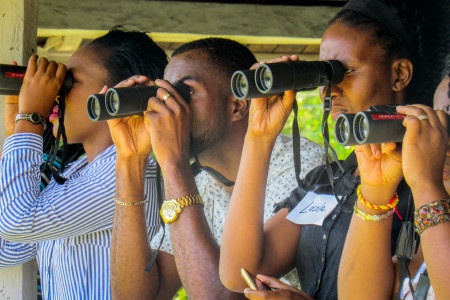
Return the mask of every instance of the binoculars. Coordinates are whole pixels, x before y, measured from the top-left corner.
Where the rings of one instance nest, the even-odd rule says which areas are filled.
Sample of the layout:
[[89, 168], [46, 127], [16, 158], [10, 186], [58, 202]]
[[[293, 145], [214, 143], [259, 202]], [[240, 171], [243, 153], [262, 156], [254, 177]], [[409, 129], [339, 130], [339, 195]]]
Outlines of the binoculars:
[[304, 91], [313, 90], [320, 86], [339, 83], [344, 79], [345, 69], [340, 61], [334, 60], [326, 61], [289, 61], [276, 63], [260, 64], [256, 70], [240, 70], [235, 72], [231, 79], [231, 85], [232, 91], [235, 97], [240, 100], [277, 95], [285, 91], [291, 90]]
[[[19, 95], [20, 90], [22, 85], [26, 70], [27, 67], [23, 66], [8, 65], [0, 64], [0, 95]], [[67, 94], [70, 90], [73, 84], [73, 75], [71, 71], [67, 71], [61, 88], [60, 93]]]
[[[395, 110], [398, 105], [379, 105], [377, 106], [371, 106], [368, 111], [362, 111], [355, 114], [342, 114], [337, 117], [335, 127], [335, 136], [338, 143], [343, 146], [352, 146], [360, 144], [374, 144], [392, 142], [402, 142], [405, 134], [406, 130], [402, 123], [406, 115], [400, 114]], [[450, 120], [449, 116], [446, 117]]]
[[[159, 88], [158, 86], [130, 86], [132, 87], [114, 88], [109, 88], [105, 94], [94, 94], [89, 96], [87, 102], [87, 109], [88, 115], [92, 121], [102, 121], [115, 118], [120, 118], [128, 116], [140, 114], [147, 110], [148, 98], [155, 97]], [[190, 100], [190, 90], [188, 86], [181, 82], [173, 85], [188, 104]]]

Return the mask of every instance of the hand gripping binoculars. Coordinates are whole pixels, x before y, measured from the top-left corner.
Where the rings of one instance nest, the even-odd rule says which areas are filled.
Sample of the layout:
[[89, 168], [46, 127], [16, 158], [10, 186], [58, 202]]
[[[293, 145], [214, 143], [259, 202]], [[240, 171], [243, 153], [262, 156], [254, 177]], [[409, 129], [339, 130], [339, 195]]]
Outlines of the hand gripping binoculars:
[[[0, 64], [0, 95], [19, 95], [27, 67], [23, 66], [8, 65]], [[67, 71], [61, 88], [60, 93], [67, 94], [71, 88], [73, 84], [73, 75], [71, 71]]]
[[[156, 96], [159, 86], [135, 86], [119, 88], [109, 88], [105, 94], [94, 94], [89, 96], [87, 102], [87, 111], [89, 116], [92, 121], [102, 121], [115, 118], [120, 118], [133, 115], [141, 114], [146, 111], [149, 98]], [[181, 82], [174, 85], [178, 92], [188, 104], [190, 100], [190, 90], [188, 86]]]
[[[375, 144], [391, 142], [402, 142], [405, 134], [406, 130], [402, 123], [406, 115], [400, 114], [395, 110], [398, 105], [379, 105], [377, 106], [371, 106], [368, 111], [362, 111], [355, 114], [342, 114], [337, 117], [335, 127], [335, 136], [338, 143], [343, 146], [352, 146], [360, 144]], [[448, 129], [450, 132], [450, 125]], [[449, 116], [446, 117], [450, 120]]]
[[235, 97], [240, 100], [278, 95], [285, 91], [291, 90], [304, 91], [313, 90], [320, 86], [339, 83], [344, 79], [345, 69], [340, 61], [334, 60], [326, 61], [289, 61], [276, 63], [260, 64], [256, 70], [240, 70], [235, 72], [231, 79], [231, 85], [232, 91]]

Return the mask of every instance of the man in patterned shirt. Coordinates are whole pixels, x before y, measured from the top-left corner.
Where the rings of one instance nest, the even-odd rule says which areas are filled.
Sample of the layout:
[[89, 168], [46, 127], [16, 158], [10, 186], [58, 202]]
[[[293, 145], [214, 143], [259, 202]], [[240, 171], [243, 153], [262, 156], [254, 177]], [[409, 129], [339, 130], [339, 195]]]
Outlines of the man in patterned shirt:
[[[165, 237], [161, 233], [151, 241], [151, 248], [156, 249], [163, 238], [156, 266], [147, 275], [143, 271], [143, 263], [151, 258], [151, 249], [141, 245], [149, 241], [137, 224], [143, 224], [143, 214], [137, 212], [139, 205], [133, 210], [122, 208], [116, 212], [114, 241], [116, 273], [112, 275], [113, 294], [119, 298], [152, 298], [157, 295], [166, 298], [171, 297], [182, 283], [190, 299], [224, 299], [242, 298], [243, 294], [235, 294], [226, 289], [220, 282], [218, 270], [219, 266], [220, 244], [226, 212], [233, 188], [232, 183], [236, 178], [248, 124], [249, 101], [240, 101], [234, 98], [229, 85], [233, 72], [240, 69], [249, 69], [256, 61], [253, 55], [245, 46], [227, 39], [209, 38], [188, 43], [176, 49], [165, 72], [165, 79], [172, 83], [183, 82], [191, 88], [191, 99], [188, 106], [167, 81], [156, 81], [159, 86], [158, 96], [149, 100], [149, 112], [146, 117], [150, 124], [149, 128], [153, 150], [161, 166], [165, 188], [165, 199], [174, 199], [173, 203], [184, 204], [177, 220], [168, 219], [171, 213], [164, 204], [162, 210], [166, 222]], [[294, 169], [292, 142], [286, 136], [280, 136], [276, 142], [270, 165], [266, 195], [265, 220], [273, 215], [273, 204], [287, 197], [297, 185]], [[302, 162], [301, 178], [314, 167], [324, 163], [324, 155], [322, 149], [311, 141], [302, 138], [301, 158]], [[142, 188], [134, 180], [128, 180], [118, 188], [118, 195], [122, 195], [121, 201], [128, 203], [140, 202], [141, 196], [132, 197]], [[196, 155], [200, 164], [206, 167], [195, 178], [189, 167], [189, 158]], [[116, 181], [128, 174], [144, 173], [140, 165], [137, 169], [116, 168]], [[127, 145], [126, 138], [118, 132], [115, 136], [122, 136], [114, 143]], [[154, 283], [158, 277], [159, 289], [148, 283]], [[201, 202], [203, 197], [204, 206], [192, 204]], [[118, 145], [118, 161], [122, 151]], [[216, 173], [211, 168], [223, 176], [220, 180]]]

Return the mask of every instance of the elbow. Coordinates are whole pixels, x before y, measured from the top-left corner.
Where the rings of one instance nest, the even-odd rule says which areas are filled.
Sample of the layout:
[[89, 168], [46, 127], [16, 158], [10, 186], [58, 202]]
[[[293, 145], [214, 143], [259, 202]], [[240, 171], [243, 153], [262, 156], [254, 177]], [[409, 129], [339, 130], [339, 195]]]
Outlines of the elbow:
[[240, 274], [240, 269], [238, 268], [223, 267], [224, 263], [220, 263], [219, 274], [221, 282], [227, 289], [231, 291], [236, 292], [242, 293], [243, 291], [246, 287], [245, 283]]

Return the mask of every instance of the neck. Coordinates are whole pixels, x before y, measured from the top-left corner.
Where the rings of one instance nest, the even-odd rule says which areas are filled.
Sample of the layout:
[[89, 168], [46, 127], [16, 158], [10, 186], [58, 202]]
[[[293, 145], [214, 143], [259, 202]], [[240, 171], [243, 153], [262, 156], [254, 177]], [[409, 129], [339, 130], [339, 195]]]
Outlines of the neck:
[[90, 164], [95, 158], [96, 157], [113, 144], [113, 143], [109, 130], [106, 132], [101, 132], [101, 133], [94, 136], [90, 136], [90, 137], [82, 142], [84, 150], [85, 150], [87, 156], [87, 160]]
[[[239, 167], [245, 135], [245, 130], [233, 128], [230, 132], [230, 134], [209, 149], [199, 154], [198, 157], [201, 165], [210, 167], [225, 176], [228, 180], [235, 181], [236, 179]], [[226, 188], [230, 191], [233, 188]]]

